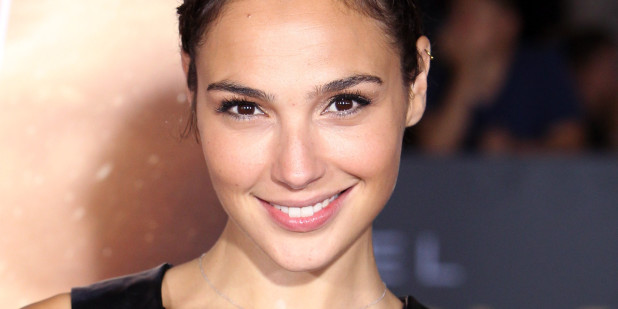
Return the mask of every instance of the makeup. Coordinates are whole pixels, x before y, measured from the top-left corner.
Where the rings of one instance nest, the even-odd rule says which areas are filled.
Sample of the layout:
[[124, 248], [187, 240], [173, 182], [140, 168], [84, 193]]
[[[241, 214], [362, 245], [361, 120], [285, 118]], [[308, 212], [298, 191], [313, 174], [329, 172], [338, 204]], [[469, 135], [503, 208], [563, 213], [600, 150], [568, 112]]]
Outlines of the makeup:
[[311, 205], [306, 205], [301, 207], [295, 206], [278, 205], [260, 199], [260, 201], [267, 211], [271, 219], [281, 227], [292, 232], [310, 232], [319, 229], [327, 224], [339, 211], [352, 188], [349, 188], [322, 201]]

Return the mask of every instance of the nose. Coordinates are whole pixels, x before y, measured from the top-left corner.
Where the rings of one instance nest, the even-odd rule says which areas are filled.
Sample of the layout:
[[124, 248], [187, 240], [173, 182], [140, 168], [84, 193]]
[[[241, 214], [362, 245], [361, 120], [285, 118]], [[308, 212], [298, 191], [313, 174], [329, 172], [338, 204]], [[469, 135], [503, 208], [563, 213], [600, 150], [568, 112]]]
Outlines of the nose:
[[280, 131], [276, 156], [274, 160], [272, 171], [272, 177], [274, 181], [286, 187], [291, 190], [301, 190], [323, 177], [326, 170], [326, 166], [319, 151], [317, 140], [312, 133], [308, 126], [297, 126], [284, 128]]

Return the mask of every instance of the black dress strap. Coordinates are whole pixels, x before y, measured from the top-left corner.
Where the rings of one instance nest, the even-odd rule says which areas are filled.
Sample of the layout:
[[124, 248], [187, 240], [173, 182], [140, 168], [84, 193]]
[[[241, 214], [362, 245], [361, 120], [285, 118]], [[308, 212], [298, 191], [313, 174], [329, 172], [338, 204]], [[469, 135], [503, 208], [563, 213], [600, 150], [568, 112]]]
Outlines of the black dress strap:
[[406, 297], [401, 297], [400, 299], [404, 304], [403, 309], [429, 309], [415, 300], [412, 296], [404, 296]]
[[73, 288], [71, 291], [71, 301], [72, 309], [138, 309], [163, 309], [161, 291], [162, 282], [164, 274], [172, 266], [169, 264], [163, 264], [155, 268], [140, 273], [111, 279], [104, 281], [85, 287]]

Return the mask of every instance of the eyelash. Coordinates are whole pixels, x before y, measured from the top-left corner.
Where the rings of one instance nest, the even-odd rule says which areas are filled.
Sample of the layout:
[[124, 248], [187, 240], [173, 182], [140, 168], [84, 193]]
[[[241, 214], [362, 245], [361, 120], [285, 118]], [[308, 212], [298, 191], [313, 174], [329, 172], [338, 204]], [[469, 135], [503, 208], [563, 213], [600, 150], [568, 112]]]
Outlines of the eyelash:
[[[222, 101], [220, 107], [216, 111], [220, 113], [224, 113], [235, 118], [239, 120], [246, 120], [257, 115], [264, 114], [266, 113], [255, 103], [241, 98], [229, 98], [231, 99], [226, 99]], [[230, 110], [243, 104], [251, 106], [261, 113], [260, 114], [248, 115], [243, 115], [239, 113], [235, 112], [231, 112]]]
[[[343, 118], [354, 114], [360, 111], [364, 107], [372, 103], [372, 100], [360, 94], [360, 92], [345, 92], [336, 95], [330, 98], [325, 108], [321, 113], [321, 115], [332, 113], [337, 117]], [[240, 98], [230, 98], [222, 101], [220, 106], [215, 110], [218, 112], [227, 114], [239, 120], [246, 120], [258, 115], [265, 114], [265, 113], [256, 103]], [[352, 101], [357, 104], [348, 110], [337, 112], [331, 112], [327, 111], [332, 105], [341, 100]], [[244, 104], [254, 107], [261, 114], [245, 115], [240, 114], [237, 112], [231, 112], [231, 109]]]
[[336, 117], [344, 117], [352, 115], [358, 112], [363, 108], [371, 104], [372, 100], [364, 96], [357, 91], [355, 92], [345, 92], [334, 96], [329, 100], [327, 105], [325, 109], [321, 114], [326, 114], [329, 107], [334, 104], [339, 100], [347, 100], [355, 102], [357, 105], [348, 110], [338, 112], [334, 112]]

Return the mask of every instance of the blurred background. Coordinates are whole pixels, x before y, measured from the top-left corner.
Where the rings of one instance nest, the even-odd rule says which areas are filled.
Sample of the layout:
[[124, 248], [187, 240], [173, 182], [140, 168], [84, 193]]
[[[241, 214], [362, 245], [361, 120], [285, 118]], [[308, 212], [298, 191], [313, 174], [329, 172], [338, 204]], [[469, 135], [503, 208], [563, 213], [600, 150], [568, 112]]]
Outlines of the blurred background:
[[[413, 294], [433, 308], [618, 308], [618, 107], [617, 76], [618, 2], [610, 0], [586, 1], [435, 0], [422, 2], [427, 32], [434, 45], [427, 113], [421, 123], [407, 132], [400, 178], [392, 200], [376, 222], [376, 258], [386, 281], [398, 294]], [[64, 0], [0, 0], [0, 305], [11, 308], [105, 278], [142, 270], [165, 262], [178, 263], [196, 257], [214, 242], [226, 219], [211, 190], [200, 148], [192, 138], [181, 140], [188, 108], [180, 62], [175, 9], [179, 1], [114, 0], [79, 2]]]

